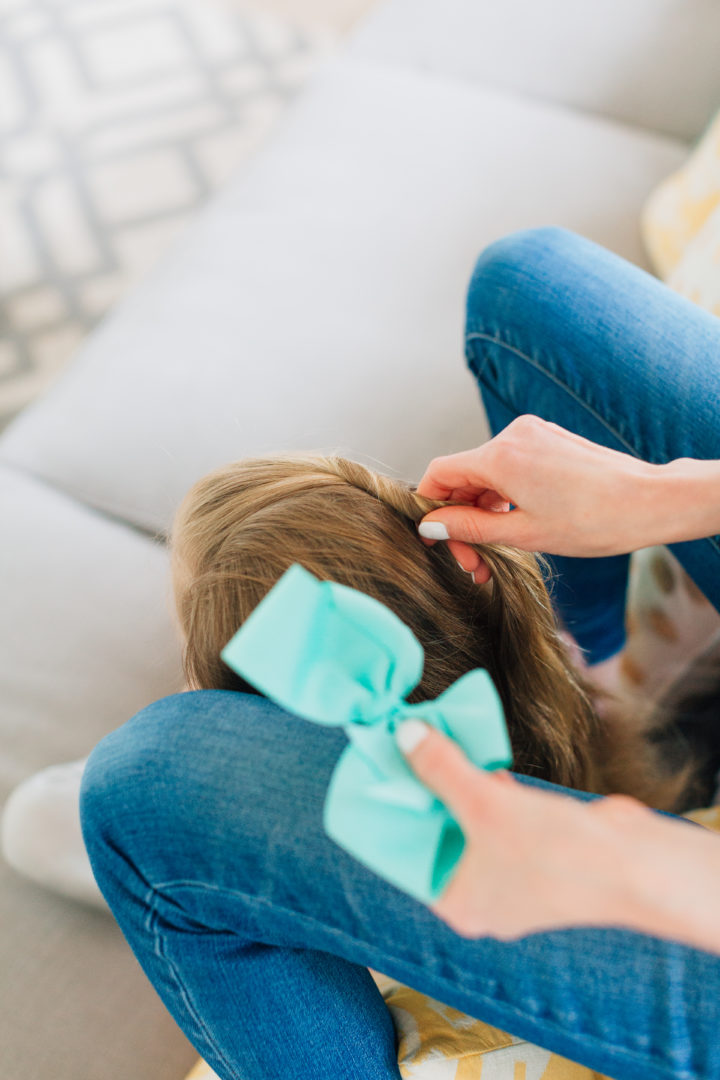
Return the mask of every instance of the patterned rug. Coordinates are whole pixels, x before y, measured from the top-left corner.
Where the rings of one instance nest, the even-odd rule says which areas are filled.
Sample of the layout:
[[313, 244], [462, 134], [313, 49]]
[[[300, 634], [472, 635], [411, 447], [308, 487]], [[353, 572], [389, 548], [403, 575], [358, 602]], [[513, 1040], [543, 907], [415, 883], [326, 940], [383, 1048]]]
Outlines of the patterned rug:
[[326, 32], [299, 30], [275, 18], [235, 13], [202, 0], [0, 0], [0, 431], [25, 404], [45, 389], [68, 363], [80, 341], [110, 307], [147, 271], [193, 214], [266, 137], [331, 42]]

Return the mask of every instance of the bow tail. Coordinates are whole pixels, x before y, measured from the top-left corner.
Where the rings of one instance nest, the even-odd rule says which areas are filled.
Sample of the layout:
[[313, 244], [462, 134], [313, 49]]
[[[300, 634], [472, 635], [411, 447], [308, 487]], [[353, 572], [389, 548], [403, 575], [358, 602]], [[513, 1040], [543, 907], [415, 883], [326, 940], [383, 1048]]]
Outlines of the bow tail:
[[[354, 747], [350, 746], [343, 751], [330, 780], [323, 810], [323, 823], [327, 835], [362, 864], [394, 885], [424, 903], [432, 903], [447, 884], [464, 849], [464, 838], [461, 829], [442, 804], [414, 779], [412, 788], [397, 780], [380, 782]], [[421, 798], [416, 797], [415, 786], [421, 789]]]

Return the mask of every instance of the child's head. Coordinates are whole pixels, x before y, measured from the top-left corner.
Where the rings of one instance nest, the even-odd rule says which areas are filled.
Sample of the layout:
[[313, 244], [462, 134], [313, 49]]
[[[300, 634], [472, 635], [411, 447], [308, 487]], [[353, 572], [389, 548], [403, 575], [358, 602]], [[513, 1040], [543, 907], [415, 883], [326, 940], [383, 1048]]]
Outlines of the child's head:
[[173, 526], [171, 544], [176, 605], [185, 641], [184, 668], [190, 688], [252, 689], [220, 660], [220, 650], [289, 566], [298, 562], [320, 579], [349, 585], [382, 601], [410, 626], [425, 650], [423, 680], [409, 698], [412, 703], [436, 696], [468, 670], [480, 666], [489, 670], [504, 703], [517, 770], [582, 789], [597, 786], [590, 760], [595, 721], [594, 713], [563, 646], [535, 556], [503, 546], [477, 546], [491, 570], [491, 582], [480, 587], [460, 568], [445, 544], [425, 545], [417, 534], [416, 521], [439, 504], [416, 495], [412, 487], [337, 456], [298, 454], [238, 461], [216, 470], [196, 483], [180, 505]]

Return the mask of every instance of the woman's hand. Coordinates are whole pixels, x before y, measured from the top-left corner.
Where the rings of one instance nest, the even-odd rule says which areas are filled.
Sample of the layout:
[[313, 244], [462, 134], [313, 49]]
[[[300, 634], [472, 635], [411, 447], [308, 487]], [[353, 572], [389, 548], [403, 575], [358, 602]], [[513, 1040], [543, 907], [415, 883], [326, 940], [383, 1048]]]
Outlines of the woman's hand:
[[408, 720], [399, 727], [398, 745], [409, 747], [416, 732], [423, 737], [404, 753], [417, 776], [447, 807], [463, 829], [467, 845], [453, 877], [431, 909], [463, 937], [491, 936], [506, 940], [541, 931], [579, 926], [610, 925], [675, 938], [697, 947], [720, 952], [720, 918], [716, 914], [716, 898], [720, 882], [720, 839], [706, 830], [656, 814], [629, 797], [616, 795], [584, 803], [570, 797], [521, 784], [508, 773], [477, 770], [453, 741], [420, 721]]
[[435, 499], [466, 502], [468, 507], [451, 506], [433, 511], [423, 518], [418, 531], [429, 543], [448, 538], [452, 552], [466, 571], [475, 572], [478, 583], [488, 578], [483, 562], [467, 543], [501, 543], [550, 554], [574, 556], [603, 556], [629, 552], [644, 546], [710, 535], [720, 527], [720, 463], [679, 459], [661, 467], [604, 447], [535, 416], [520, 416], [482, 447], [432, 460], [417, 487], [418, 494]]

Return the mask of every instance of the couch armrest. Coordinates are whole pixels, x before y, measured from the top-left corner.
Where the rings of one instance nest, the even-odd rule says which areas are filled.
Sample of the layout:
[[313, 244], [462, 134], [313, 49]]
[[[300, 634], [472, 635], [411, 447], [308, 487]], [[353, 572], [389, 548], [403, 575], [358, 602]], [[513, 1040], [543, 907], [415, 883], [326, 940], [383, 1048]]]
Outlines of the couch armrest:
[[594, 4], [572, 0], [388, 0], [360, 27], [351, 46], [356, 56], [370, 61], [430, 70], [442, 76], [484, 84], [553, 101], [690, 141], [696, 138], [720, 104], [720, 4], [715, 0], [607, 0]]

